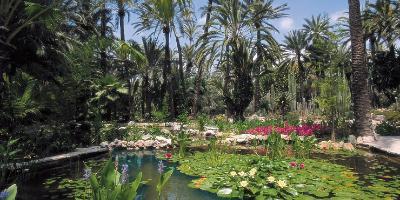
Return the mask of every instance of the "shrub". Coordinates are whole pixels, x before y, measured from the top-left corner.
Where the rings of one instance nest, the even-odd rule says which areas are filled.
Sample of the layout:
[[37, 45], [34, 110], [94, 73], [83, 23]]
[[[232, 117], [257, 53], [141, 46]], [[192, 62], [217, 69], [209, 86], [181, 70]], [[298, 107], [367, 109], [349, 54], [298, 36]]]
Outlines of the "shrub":
[[388, 121], [386, 121], [376, 127], [376, 133], [382, 136], [400, 136], [400, 128], [397, 127], [395, 123]]

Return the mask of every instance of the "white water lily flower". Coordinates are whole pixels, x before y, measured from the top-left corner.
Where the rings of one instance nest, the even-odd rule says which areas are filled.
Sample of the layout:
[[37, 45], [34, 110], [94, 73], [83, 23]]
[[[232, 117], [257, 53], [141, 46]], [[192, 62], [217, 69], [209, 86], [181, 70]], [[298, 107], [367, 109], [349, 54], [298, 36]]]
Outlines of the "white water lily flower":
[[272, 183], [275, 182], [275, 178], [272, 176], [270, 176], [267, 178], [268, 182]]
[[238, 173], [239, 175], [243, 177], [244, 176], [246, 176], [246, 173], [242, 171]]
[[248, 186], [248, 182], [246, 181], [241, 181], [240, 184], [241, 187], [247, 187]]
[[281, 188], [287, 187], [286, 181], [282, 180], [278, 180], [277, 183], [277, 185]]
[[234, 177], [238, 174], [234, 171], [231, 171], [230, 174], [233, 178]]
[[224, 189], [220, 189], [217, 193], [217, 194], [222, 195], [227, 195], [231, 194], [233, 190], [230, 188], [222, 188]]
[[254, 177], [257, 171], [257, 169], [256, 168], [252, 168], [249, 172], [249, 175], [253, 177]]

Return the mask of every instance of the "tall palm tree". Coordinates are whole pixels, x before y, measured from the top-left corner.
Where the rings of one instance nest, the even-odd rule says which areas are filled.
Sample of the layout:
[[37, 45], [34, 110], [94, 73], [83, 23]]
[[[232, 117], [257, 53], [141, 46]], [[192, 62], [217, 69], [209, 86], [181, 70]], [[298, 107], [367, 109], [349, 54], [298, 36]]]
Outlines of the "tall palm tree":
[[139, 16], [139, 22], [135, 24], [139, 31], [148, 30], [154, 29], [154, 33], [160, 31], [164, 34], [165, 45], [164, 46], [164, 67], [163, 72], [162, 95], [168, 92], [168, 101], [170, 118], [175, 118], [176, 113], [174, 96], [175, 98], [174, 89], [174, 78], [171, 73], [171, 66], [170, 41], [170, 34], [175, 14], [176, 4], [175, 0], [148, 0], [139, 5], [139, 6], [136, 10]]
[[[198, 111], [198, 107], [200, 99], [200, 90], [204, 67], [203, 64], [205, 60], [208, 57], [204, 56], [203, 57], [198, 65], [198, 69], [195, 80], [194, 96], [193, 98], [191, 114], [192, 116], [196, 116]], [[202, 46], [204, 46], [207, 41], [207, 38], [209, 33], [210, 21], [213, 3], [213, 0], [208, 0], [206, 15], [206, 20], [204, 26], [204, 30], [202, 38], [203, 41]]]
[[[117, 4], [118, 11], [117, 12], [118, 19], [119, 23], [120, 33], [120, 39], [123, 41], [125, 41], [125, 25], [124, 27], [126, 12], [127, 14], [127, 7], [134, 4], [134, 0], [112, 0], [112, 2]], [[128, 16], [129, 18], [129, 15]]]
[[[277, 46], [277, 42], [275, 40], [272, 35], [273, 32], [280, 32], [271, 24], [271, 20], [277, 19], [285, 16], [284, 11], [288, 9], [286, 4], [280, 5], [276, 7], [273, 6], [273, 0], [245, 0], [246, 5], [250, 11], [249, 14], [250, 21], [257, 33], [256, 38], [257, 57], [256, 64], [253, 71], [254, 82], [253, 107], [253, 113], [257, 112], [259, 108], [261, 95], [260, 94], [260, 74], [263, 63], [263, 60], [264, 49], [268, 49], [272, 46]], [[270, 55], [267, 57], [271, 57]]]
[[289, 55], [290, 60], [289, 60], [292, 65], [296, 65], [298, 69], [299, 73], [299, 80], [298, 80], [300, 88], [300, 98], [302, 99], [304, 96], [304, 83], [306, 80], [306, 71], [304, 66], [303, 61], [306, 56], [305, 54], [306, 48], [308, 45], [307, 39], [307, 35], [304, 31], [300, 30], [295, 30], [290, 32], [289, 33], [286, 37], [285, 35], [284, 46], [286, 51], [293, 55]]
[[358, 136], [362, 137], [361, 141], [366, 141], [373, 140], [373, 133], [371, 128], [370, 115], [371, 101], [369, 97], [368, 78], [368, 68], [366, 64], [365, 48], [363, 34], [363, 29], [360, 11], [360, 4], [359, 0], [348, 0], [349, 6], [349, 18], [351, 39], [352, 61], [352, 79], [351, 83], [352, 87], [352, 91], [353, 109], [355, 118], [354, 127]]

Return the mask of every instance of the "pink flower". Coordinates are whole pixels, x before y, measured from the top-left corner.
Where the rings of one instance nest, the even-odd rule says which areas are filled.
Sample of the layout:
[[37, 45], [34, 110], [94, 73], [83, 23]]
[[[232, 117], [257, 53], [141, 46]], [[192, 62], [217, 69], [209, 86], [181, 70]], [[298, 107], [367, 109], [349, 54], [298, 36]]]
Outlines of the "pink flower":
[[300, 169], [304, 169], [305, 165], [304, 163], [301, 163], [299, 166]]
[[290, 166], [294, 168], [295, 167], [297, 166], [297, 163], [293, 161], [291, 163], [290, 161]]

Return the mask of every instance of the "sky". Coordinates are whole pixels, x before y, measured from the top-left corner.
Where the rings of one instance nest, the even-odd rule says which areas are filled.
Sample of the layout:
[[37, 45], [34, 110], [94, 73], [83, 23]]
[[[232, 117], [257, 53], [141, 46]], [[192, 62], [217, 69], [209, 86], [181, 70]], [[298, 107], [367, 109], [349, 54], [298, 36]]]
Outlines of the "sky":
[[[347, 15], [348, 9], [348, 0], [275, 0], [274, 3], [276, 6], [287, 3], [289, 10], [286, 11], [287, 17], [275, 20], [271, 23], [280, 31], [274, 34], [275, 39], [279, 42], [283, 41], [284, 37], [290, 30], [301, 29], [304, 22], [304, 19], [309, 18], [313, 15], [321, 14], [326, 15], [331, 18], [332, 21], [335, 21], [339, 18]], [[132, 39], [138, 41], [140, 41], [141, 36], [148, 34], [146, 33], [136, 33], [132, 25], [132, 21], [126, 23], [125, 33], [127, 39]], [[198, 19], [198, 24], [204, 23], [206, 17], [200, 17], [201, 13], [200, 8], [207, 5], [207, 0], [193, 0], [194, 5]], [[361, 6], [363, 8], [366, 0], [360, 0]], [[119, 37], [119, 30], [116, 30], [115, 35]], [[171, 47], [175, 47], [174, 42], [171, 42]], [[174, 41], [174, 38], [171, 38], [171, 41]], [[135, 18], [134, 14], [131, 18]]]

